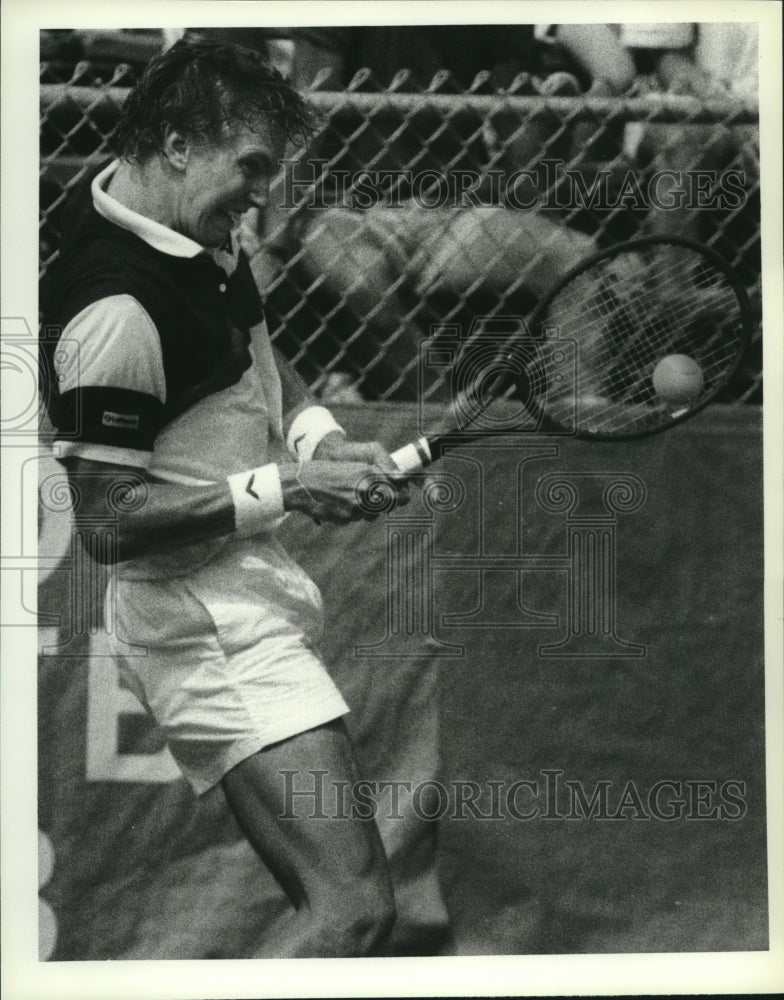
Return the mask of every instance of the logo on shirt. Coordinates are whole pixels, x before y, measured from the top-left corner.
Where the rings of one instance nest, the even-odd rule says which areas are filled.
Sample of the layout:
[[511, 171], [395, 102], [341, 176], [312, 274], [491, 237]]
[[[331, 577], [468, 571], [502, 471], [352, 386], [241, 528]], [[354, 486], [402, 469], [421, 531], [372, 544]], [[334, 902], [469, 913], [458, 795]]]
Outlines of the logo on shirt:
[[102, 418], [102, 425], [109, 427], [135, 430], [139, 428], [139, 415], [133, 414], [124, 414], [111, 411], [104, 411]]
[[255, 480], [255, 472], [253, 472], [246, 486], [246, 492], [257, 500], [260, 500], [259, 494], [254, 491], [252, 487], [253, 487]]

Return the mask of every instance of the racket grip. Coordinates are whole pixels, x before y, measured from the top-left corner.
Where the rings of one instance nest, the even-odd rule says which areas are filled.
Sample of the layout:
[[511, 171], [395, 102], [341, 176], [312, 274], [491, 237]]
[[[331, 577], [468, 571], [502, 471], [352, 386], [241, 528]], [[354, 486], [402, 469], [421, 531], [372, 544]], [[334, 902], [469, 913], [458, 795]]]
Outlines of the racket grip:
[[423, 437], [391, 453], [391, 457], [402, 473], [414, 473], [430, 465], [433, 461], [433, 456], [427, 438]]

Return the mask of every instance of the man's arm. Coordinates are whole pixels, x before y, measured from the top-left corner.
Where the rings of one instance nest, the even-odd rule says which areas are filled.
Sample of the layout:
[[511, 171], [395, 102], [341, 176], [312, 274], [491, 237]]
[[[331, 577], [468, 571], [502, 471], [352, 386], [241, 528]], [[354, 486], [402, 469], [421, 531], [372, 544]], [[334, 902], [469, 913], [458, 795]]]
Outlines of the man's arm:
[[75, 517], [76, 525], [115, 524], [118, 538], [117, 553], [107, 554], [107, 560], [124, 561], [234, 534], [251, 535], [271, 530], [284, 513], [297, 510], [320, 522], [343, 524], [364, 517], [371, 517], [360, 490], [372, 480], [395, 490], [398, 486], [375, 465], [360, 461], [312, 461], [299, 464], [269, 465], [234, 475], [221, 482], [200, 486], [185, 486], [161, 482], [150, 477], [144, 470], [71, 456], [63, 461], [79, 502]]
[[558, 24], [556, 38], [591, 77], [594, 91], [608, 91], [612, 94], [620, 95], [630, 88], [635, 76], [634, 62], [628, 50], [622, 45], [618, 36], [608, 24]]
[[76, 527], [80, 522], [114, 524], [118, 530], [118, 561], [173, 549], [185, 545], [231, 534], [235, 528], [234, 510], [227, 482], [195, 487], [186, 487], [157, 483], [142, 469], [70, 456], [61, 460], [67, 471], [69, 482], [79, 500], [75, 516]]
[[344, 432], [334, 420], [328, 410], [321, 406], [294, 368], [277, 348], [272, 347], [281, 380], [284, 420], [290, 450], [304, 458], [337, 462], [356, 462], [372, 464], [387, 473], [396, 473], [396, 467], [387, 450], [377, 441], [348, 441]]
[[318, 405], [316, 398], [293, 366], [277, 347], [273, 345], [272, 348], [275, 361], [280, 377], [282, 390], [282, 405], [285, 418], [289, 420], [306, 407]]
[[[148, 456], [149, 446], [143, 436], [101, 448], [108, 454], [85, 455], [83, 448], [70, 442], [61, 459], [79, 498], [76, 519], [116, 526], [120, 552], [106, 554], [106, 558], [122, 561], [236, 533], [244, 536], [270, 531], [288, 511], [300, 511], [317, 521], [341, 524], [368, 514], [357, 488], [370, 477], [385, 479], [381, 471], [395, 469], [387, 453], [376, 444], [346, 446], [345, 436], [328, 411], [320, 407], [290, 365], [279, 356], [278, 360], [286, 405], [300, 420], [290, 425], [298, 437], [304, 433], [298, 462], [266, 465], [236, 473], [215, 484], [190, 486], [161, 482], [145, 471], [146, 460], [138, 464], [133, 459]], [[68, 330], [67, 342], [89, 343], [93, 350], [74, 353], [73, 365], [61, 361], [57, 374], [63, 392], [95, 393], [107, 384], [105, 357], [123, 374], [123, 382], [138, 389], [135, 398], [162, 399], [165, 390], [153, 376], [160, 366], [160, 349], [152, 327], [136, 304], [113, 299], [114, 309], [101, 309], [101, 304], [84, 312]], [[106, 429], [85, 427], [87, 445], [104, 439]], [[118, 390], [118, 398], [128, 402], [126, 390]], [[119, 311], [127, 322], [114, 323]], [[96, 340], [104, 348], [100, 353], [94, 349]]]
[[711, 76], [695, 64], [692, 52], [686, 49], [663, 50], [658, 67], [658, 75], [664, 89], [672, 93], [690, 95], [705, 99], [720, 93], [722, 89]]

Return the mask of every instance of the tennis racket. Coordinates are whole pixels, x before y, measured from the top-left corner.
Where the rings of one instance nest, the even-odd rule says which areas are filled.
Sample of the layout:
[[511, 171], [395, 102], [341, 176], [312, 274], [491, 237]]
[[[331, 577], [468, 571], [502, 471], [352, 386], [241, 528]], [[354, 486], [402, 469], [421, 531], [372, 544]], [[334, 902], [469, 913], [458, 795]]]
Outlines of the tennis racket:
[[416, 472], [440, 458], [446, 448], [502, 434], [529, 433], [558, 434], [603, 441], [637, 438], [661, 432], [694, 416], [719, 395], [741, 363], [753, 333], [752, 314], [743, 284], [728, 263], [712, 249], [685, 238], [651, 236], [624, 242], [592, 255], [565, 275], [539, 302], [528, 319], [499, 316], [479, 324], [467, 339], [450, 373], [452, 402], [434, 431], [392, 453], [392, 458], [403, 472]]

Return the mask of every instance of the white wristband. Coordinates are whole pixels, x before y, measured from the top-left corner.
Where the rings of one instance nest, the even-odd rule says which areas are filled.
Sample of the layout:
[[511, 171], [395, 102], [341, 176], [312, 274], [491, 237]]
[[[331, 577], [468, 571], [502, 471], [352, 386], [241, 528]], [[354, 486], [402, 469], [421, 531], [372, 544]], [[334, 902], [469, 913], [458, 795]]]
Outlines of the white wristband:
[[310, 461], [321, 440], [329, 433], [335, 431], [345, 433], [343, 429], [337, 422], [329, 410], [324, 407], [315, 405], [307, 408], [297, 415], [293, 421], [287, 435], [287, 445], [291, 453], [300, 461]]
[[275, 463], [231, 475], [227, 479], [232, 495], [235, 513], [235, 532], [242, 536], [248, 536], [271, 530], [285, 514], [279, 470]]

